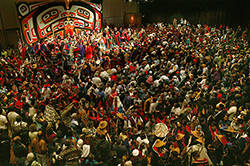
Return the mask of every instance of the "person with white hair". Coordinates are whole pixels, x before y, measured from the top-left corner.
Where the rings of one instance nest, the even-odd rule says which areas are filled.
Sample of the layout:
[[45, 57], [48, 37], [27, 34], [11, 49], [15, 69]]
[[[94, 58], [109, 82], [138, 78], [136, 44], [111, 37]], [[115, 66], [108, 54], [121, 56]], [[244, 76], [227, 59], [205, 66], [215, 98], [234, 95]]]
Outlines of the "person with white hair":
[[13, 127], [15, 122], [18, 117], [20, 117], [20, 115], [16, 112], [12, 111], [8, 113], [7, 116], [10, 123], [10, 126]]
[[2, 131], [3, 130], [7, 130], [7, 122], [8, 124], [7, 117], [6, 116], [2, 114], [3, 110], [1, 108], [0, 113], [0, 130]]

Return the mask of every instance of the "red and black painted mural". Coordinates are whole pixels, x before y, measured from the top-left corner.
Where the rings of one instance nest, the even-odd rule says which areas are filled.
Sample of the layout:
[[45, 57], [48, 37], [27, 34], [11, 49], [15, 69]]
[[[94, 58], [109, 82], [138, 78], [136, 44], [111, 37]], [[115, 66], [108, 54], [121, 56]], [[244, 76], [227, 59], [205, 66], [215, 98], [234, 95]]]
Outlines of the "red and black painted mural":
[[62, 31], [64, 31], [66, 26], [69, 25], [74, 27], [74, 29], [80, 29], [90, 31], [101, 31], [102, 15], [102, 5], [100, 4], [79, 0], [80, 1], [75, 1], [71, 3], [68, 10], [66, 8], [65, 3], [59, 3], [61, 2], [53, 3], [40, 2], [38, 3], [29, 3], [21, 2], [17, 4], [18, 16], [20, 20], [21, 30], [25, 41], [29, 44], [35, 43], [39, 40], [52, 35], [53, 34]]

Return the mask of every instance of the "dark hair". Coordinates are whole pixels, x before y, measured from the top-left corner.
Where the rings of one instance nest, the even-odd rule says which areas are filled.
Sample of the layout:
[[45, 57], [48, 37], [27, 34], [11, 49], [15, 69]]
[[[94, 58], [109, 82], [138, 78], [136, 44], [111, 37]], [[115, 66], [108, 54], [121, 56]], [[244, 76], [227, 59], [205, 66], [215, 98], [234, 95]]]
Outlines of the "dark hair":
[[22, 118], [18, 116], [16, 119], [17, 122], [21, 122]]
[[[40, 129], [37, 135], [38, 139], [40, 140], [44, 138], [43, 131], [41, 130]], [[40, 135], [40, 130], [42, 133]]]
[[176, 157], [178, 156], [178, 153], [175, 151], [173, 151], [172, 154], [175, 158]]
[[48, 136], [52, 135], [53, 133], [53, 132], [52, 128], [48, 128], [46, 132]]
[[71, 144], [71, 140], [69, 139], [68, 138], [65, 142], [66, 147], [67, 146], [70, 146]]

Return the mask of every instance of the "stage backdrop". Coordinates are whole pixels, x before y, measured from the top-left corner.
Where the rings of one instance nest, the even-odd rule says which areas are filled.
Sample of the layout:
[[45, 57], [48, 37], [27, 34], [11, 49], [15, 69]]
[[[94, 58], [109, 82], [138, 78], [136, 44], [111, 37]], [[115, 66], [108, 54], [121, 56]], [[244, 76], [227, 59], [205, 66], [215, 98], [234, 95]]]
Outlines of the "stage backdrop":
[[24, 39], [27, 44], [31, 44], [36, 42], [40, 39], [42, 39], [60, 31], [63, 31], [65, 26], [69, 24], [73, 25], [75, 29], [80, 29], [88, 31], [100, 31], [101, 27], [102, 19], [102, 4], [88, 2], [83, 0], [75, 1], [70, 3], [69, 10], [66, 9], [65, 3], [61, 2], [52, 3], [50, 2], [41, 2], [31, 3], [21, 2], [17, 3], [18, 17], [20, 21], [21, 31]]

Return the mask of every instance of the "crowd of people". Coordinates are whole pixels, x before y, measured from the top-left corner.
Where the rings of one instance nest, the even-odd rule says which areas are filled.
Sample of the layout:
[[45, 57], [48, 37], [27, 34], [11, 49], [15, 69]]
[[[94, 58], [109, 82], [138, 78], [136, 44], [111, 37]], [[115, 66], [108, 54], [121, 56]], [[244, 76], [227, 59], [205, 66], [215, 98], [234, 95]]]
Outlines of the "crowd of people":
[[5, 165], [32, 166], [77, 166], [81, 165], [86, 166], [100, 165], [105, 166], [165, 166], [246, 165], [250, 164], [249, 159], [249, 130], [250, 125], [249, 112], [250, 101], [249, 56], [249, 47], [247, 39], [247, 31], [239, 27], [235, 29], [225, 26], [192, 25], [188, 23], [161, 24], [126, 28], [106, 27], [100, 32], [55, 35], [23, 48], [21, 53], [11, 49], [1, 51], [0, 73], [0, 164]]

